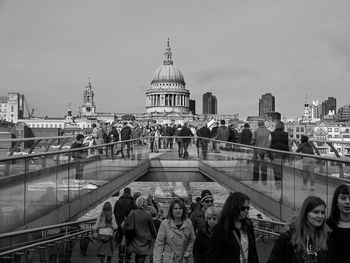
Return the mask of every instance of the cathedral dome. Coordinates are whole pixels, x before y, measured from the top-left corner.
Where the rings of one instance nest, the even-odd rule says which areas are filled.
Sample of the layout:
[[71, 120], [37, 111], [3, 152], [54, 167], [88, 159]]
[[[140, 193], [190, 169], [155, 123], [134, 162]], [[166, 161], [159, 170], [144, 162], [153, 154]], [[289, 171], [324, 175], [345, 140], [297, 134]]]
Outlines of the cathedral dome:
[[173, 65], [169, 64], [170, 65], [161, 65], [155, 72], [152, 79], [151, 84], [160, 83], [165, 83], [169, 82], [174, 83], [178, 83], [184, 85], [185, 85], [184, 79], [183, 75], [179, 69]]
[[161, 83], [167, 83], [182, 84], [179, 86], [185, 86], [185, 83], [183, 75], [179, 69], [175, 66], [173, 65], [171, 47], [170, 49], [169, 38], [168, 41], [166, 49], [164, 55], [165, 53], [165, 59], [162, 66], [161, 64], [160, 68], [159, 66], [153, 75], [152, 82], [151, 80], [151, 85]]

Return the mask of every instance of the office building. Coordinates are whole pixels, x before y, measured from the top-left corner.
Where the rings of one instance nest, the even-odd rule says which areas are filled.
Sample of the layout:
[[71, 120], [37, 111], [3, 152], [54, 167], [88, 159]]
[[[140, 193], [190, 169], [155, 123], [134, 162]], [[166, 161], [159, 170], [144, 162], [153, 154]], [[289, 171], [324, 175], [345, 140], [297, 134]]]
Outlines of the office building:
[[211, 93], [213, 92], [208, 92], [204, 94], [203, 95], [203, 114], [217, 114], [217, 98]]
[[267, 93], [262, 95], [261, 99], [259, 99], [259, 116], [264, 117], [268, 116], [268, 112], [275, 112], [275, 98], [271, 93]]

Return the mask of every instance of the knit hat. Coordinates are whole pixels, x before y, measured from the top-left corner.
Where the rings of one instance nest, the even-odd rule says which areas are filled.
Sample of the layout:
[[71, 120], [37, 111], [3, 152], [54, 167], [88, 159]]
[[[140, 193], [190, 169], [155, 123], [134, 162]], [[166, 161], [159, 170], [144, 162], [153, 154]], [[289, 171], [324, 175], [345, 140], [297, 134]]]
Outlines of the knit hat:
[[213, 198], [212, 194], [209, 190], [205, 189], [207, 190], [203, 190], [201, 194], [201, 202], [202, 202], [206, 201], [204, 200], [208, 198]]

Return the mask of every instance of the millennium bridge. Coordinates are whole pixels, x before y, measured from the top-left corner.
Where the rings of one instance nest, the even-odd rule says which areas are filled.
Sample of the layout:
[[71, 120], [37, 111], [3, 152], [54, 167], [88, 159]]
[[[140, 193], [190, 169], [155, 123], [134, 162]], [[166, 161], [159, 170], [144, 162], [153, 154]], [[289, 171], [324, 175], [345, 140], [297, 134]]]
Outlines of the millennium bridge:
[[[270, 218], [270, 221], [254, 219], [260, 261], [265, 263], [274, 240], [283, 227], [297, 212], [307, 195], [316, 195], [325, 200], [329, 207], [334, 190], [340, 184], [350, 182], [350, 160], [335, 153], [336, 157], [330, 157], [278, 151], [233, 143], [214, 141], [221, 144], [220, 151], [215, 151], [210, 147], [206, 159], [202, 159], [202, 152], [193, 143], [189, 148], [190, 159], [178, 158], [177, 148], [161, 150], [157, 153], [150, 153], [149, 137], [130, 140], [131, 148], [131, 158], [118, 158], [110, 153], [120, 148], [121, 142], [98, 145], [91, 145], [77, 150], [65, 149], [75, 140], [73, 136], [5, 140], [10, 146], [10, 151], [0, 157], [0, 262], [54, 262], [58, 259], [63, 262], [96, 262], [95, 245], [90, 241], [88, 253], [89, 257], [80, 256], [79, 243], [89, 238], [94, 220], [76, 220], [88, 211], [134, 181], [145, 182], [157, 182], [166, 190], [168, 182], [217, 182], [231, 192], [238, 191], [246, 193], [250, 198], [252, 205]], [[266, 150], [269, 154], [284, 154], [285, 159], [267, 159], [262, 161], [268, 167], [266, 185], [253, 180], [254, 154], [255, 150]], [[302, 181], [303, 176], [302, 157], [314, 158], [315, 190], [304, 189]], [[83, 149], [85, 153], [83, 178], [77, 177], [74, 153]], [[283, 167], [283, 178], [280, 187], [276, 187], [272, 169], [273, 165]], [[332, 148], [333, 142], [312, 141], [314, 145], [318, 143], [327, 144]], [[18, 148], [24, 149], [18, 154]]]

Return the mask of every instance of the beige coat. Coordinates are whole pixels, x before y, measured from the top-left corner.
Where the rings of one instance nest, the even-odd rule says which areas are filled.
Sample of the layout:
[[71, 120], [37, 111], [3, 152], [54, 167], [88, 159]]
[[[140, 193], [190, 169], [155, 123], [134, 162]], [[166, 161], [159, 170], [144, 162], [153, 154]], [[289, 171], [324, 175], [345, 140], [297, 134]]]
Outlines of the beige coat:
[[184, 262], [184, 256], [190, 256], [192, 253], [195, 237], [194, 229], [190, 220], [186, 219], [179, 230], [172, 219], [166, 219], [162, 221], [160, 226], [155, 244], [153, 256], [153, 263], [177, 263]]

